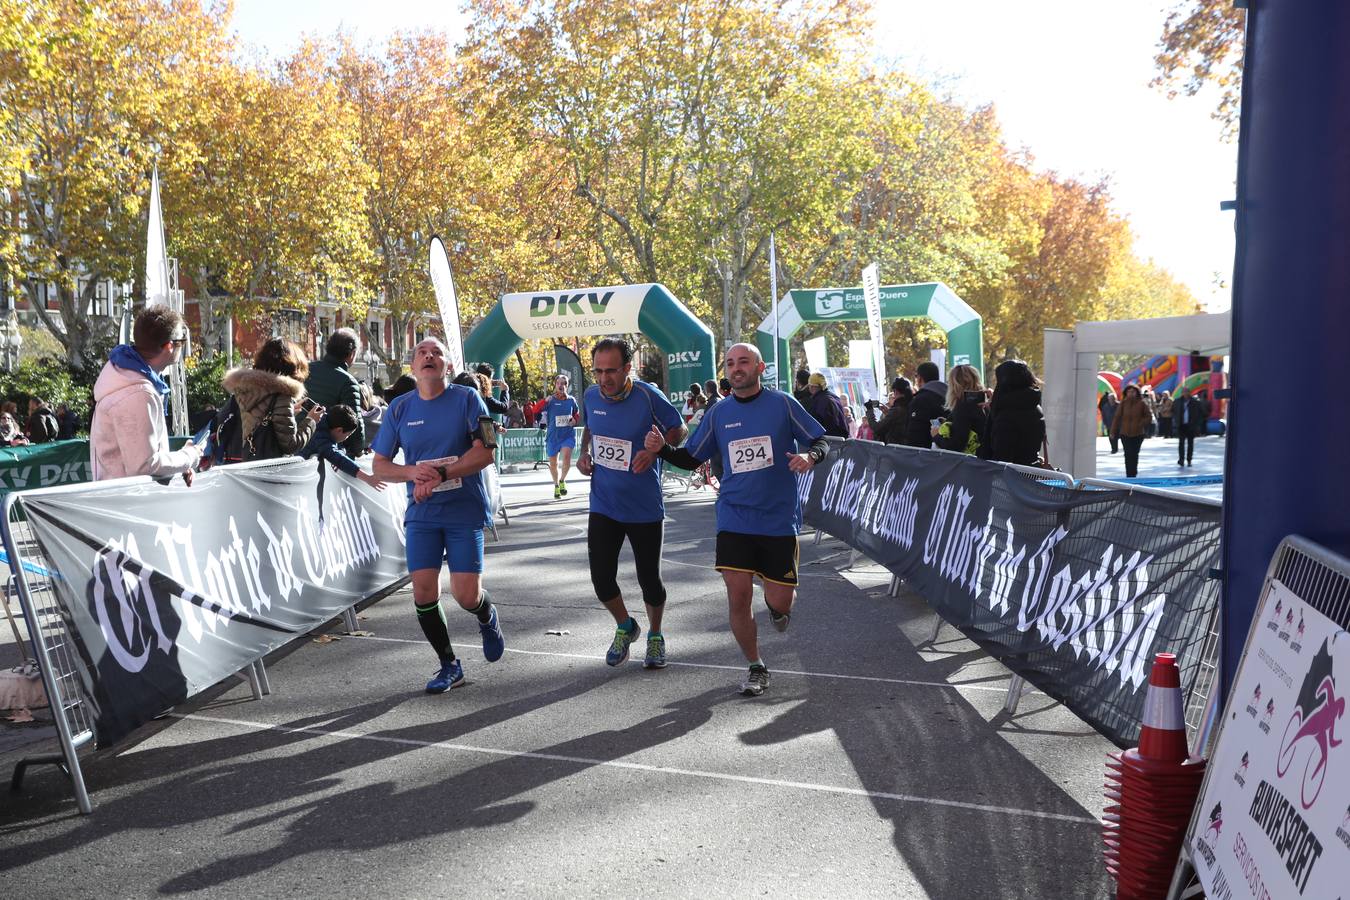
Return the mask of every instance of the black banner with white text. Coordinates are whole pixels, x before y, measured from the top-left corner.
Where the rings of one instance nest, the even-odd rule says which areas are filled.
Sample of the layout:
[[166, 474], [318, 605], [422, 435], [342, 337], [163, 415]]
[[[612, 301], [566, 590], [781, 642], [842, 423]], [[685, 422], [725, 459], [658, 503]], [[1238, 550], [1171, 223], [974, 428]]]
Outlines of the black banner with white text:
[[1019, 675], [1059, 701], [1120, 747], [1137, 742], [1151, 662], [1156, 652], [1177, 653], [1187, 695], [1198, 674], [1202, 644], [1216, 607], [1218, 590], [1207, 574], [1218, 565], [1220, 509], [1213, 505], [1141, 492], [1082, 490], [1044, 484], [1016, 469], [966, 456], [850, 440], [834, 447], [826, 461], [798, 480], [806, 522], [841, 539], [899, 576], [946, 620]]
[[143, 723], [364, 599], [382, 594], [407, 579], [402, 521], [406, 497], [400, 484], [380, 492], [332, 470], [320, 479], [318, 460], [291, 460], [217, 468], [197, 476], [193, 486], [136, 479], [23, 495], [22, 507], [45, 560], [26, 560], [51, 569], [51, 585], [82, 658], [85, 689], [93, 707], [99, 745], [107, 746]]

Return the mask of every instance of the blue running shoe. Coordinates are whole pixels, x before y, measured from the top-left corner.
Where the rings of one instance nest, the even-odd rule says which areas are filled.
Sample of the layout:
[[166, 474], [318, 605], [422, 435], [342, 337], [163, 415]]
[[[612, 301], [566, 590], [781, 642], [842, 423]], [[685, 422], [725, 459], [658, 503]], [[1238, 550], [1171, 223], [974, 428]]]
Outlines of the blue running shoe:
[[617, 627], [614, 639], [606, 655], [606, 661], [609, 666], [614, 667], [621, 665], [629, 658], [630, 645], [637, 640], [641, 632], [640, 626], [634, 621], [633, 627], [631, 631], [625, 629], [621, 626]]
[[435, 694], [443, 693], [452, 688], [460, 686], [464, 683], [464, 675], [462, 665], [458, 658], [443, 663], [437, 675], [426, 684], [426, 693]]
[[489, 662], [495, 662], [501, 658], [505, 650], [504, 636], [499, 624], [497, 609], [494, 605], [491, 611], [489, 621], [485, 623], [480, 622], [479, 626], [482, 637], [482, 642], [484, 657]]

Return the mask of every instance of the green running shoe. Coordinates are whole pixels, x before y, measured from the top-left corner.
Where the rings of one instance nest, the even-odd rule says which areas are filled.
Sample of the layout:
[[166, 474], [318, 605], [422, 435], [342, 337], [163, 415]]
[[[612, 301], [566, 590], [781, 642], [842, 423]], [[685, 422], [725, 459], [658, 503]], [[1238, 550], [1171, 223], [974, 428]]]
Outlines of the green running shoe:
[[662, 634], [649, 634], [647, 641], [647, 648], [644, 663], [644, 669], [661, 669], [666, 667], [665, 642]]

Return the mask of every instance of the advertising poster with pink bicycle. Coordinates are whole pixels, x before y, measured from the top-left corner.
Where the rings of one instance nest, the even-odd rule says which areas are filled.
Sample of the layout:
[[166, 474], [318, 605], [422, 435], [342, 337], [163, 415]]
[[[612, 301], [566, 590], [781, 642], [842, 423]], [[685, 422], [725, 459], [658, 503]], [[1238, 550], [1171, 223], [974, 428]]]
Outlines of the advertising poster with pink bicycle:
[[1343, 737], [1348, 726], [1343, 692], [1350, 688], [1350, 635], [1275, 579], [1253, 623], [1244, 657], [1234, 680], [1189, 841], [1190, 856], [1209, 898], [1329, 898], [1343, 895], [1350, 871], [1350, 749]]

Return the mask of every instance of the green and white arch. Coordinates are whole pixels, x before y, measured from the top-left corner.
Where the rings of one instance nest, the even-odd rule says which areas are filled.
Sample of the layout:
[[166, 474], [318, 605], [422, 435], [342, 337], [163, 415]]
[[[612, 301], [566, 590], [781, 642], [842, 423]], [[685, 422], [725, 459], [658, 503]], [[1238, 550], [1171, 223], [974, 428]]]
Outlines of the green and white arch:
[[488, 362], [501, 372], [508, 358], [524, 340], [591, 335], [643, 334], [667, 355], [667, 396], [682, 401], [689, 385], [715, 377], [716, 365], [712, 332], [662, 284], [628, 285], [505, 294], [464, 341], [465, 360]]
[[[881, 319], [930, 318], [948, 335], [948, 365], [969, 364], [983, 374], [982, 320], [979, 314], [942, 282], [881, 286]], [[792, 290], [778, 302], [775, 311], [778, 318], [779, 359], [786, 364], [776, 377], [780, 390], [789, 390], [791, 373], [787, 371], [789, 339], [807, 323], [841, 321], [867, 321], [866, 309], [862, 287]], [[769, 363], [773, 360], [773, 319], [770, 315], [759, 327], [755, 335], [756, 345]]]

